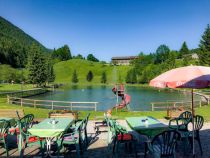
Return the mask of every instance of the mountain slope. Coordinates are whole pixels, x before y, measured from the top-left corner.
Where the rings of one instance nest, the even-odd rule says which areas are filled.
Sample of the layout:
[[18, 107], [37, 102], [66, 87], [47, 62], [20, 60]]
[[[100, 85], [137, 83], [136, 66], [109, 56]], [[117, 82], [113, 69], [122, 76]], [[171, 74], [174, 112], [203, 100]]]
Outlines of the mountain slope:
[[50, 51], [46, 48], [36, 40], [27, 34], [19, 28], [14, 25], [2, 17], [0, 15], [0, 63], [13, 65], [11, 66], [16, 67], [24, 66], [26, 63], [27, 53], [30, 46], [33, 43], [39, 46], [42, 51], [44, 52], [48, 52]]
[[125, 82], [125, 77], [126, 79], [127, 72], [130, 68], [130, 66], [117, 66], [105, 65], [101, 63], [97, 62], [93, 62], [85, 60], [79, 59], [71, 59], [71, 60], [59, 62], [54, 65], [54, 69], [56, 76], [55, 82], [60, 83], [71, 83], [72, 79], [72, 75], [74, 70], [76, 70], [80, 85], [81, 84], [87, 84], [88, 82], [86, 79], [86, 78], [88, 71], [92, 71], [94, 76], [92, 82], [90, 83], [93, 83], [100, 84], [101, 80], [102, 72], [105, 71], [106, 73], [107, 79], [107, 83], [114, 83]]

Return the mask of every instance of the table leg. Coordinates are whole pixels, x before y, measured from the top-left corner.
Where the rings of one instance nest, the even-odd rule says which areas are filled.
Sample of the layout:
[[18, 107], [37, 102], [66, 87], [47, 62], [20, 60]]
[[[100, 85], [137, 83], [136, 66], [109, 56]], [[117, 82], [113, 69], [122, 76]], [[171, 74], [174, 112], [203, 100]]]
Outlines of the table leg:
[[52, 157], [50, 158], [56, 157], [57, 158], [58, 156], [58, 155], [56, 156], [52, 156], [51, 153], [51, 143], [54, 138], [50, 137], [47, 137], [46, 140], [46, 148], [47, 152], [46, 150], [47, 154], [46, 157]]
[[18, 137], [18, 149], [20, 153], [22, 149], [23, 148], [22, 145], [23, 140], [22, 139], [22, 135], [20, 134], [16, 137]]
[[53, 138], [47, 137], [46, 140], [46, 151], [47, 149], [46, 153], [47, 151], [47, 156], [52, 157], [53, 157], [51, 154], [51, 143]]

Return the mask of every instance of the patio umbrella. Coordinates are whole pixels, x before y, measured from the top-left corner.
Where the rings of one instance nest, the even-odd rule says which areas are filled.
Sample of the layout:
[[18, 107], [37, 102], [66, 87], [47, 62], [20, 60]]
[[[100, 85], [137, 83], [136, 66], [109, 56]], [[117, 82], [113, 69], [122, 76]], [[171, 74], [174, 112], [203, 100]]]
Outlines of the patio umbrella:
[[[182, 67], [170, 70], [158, 76], [150, 81], [149, 85], [154, 87], [163, 88], [169, 87], [170, 88], [192, 88], [191, 90], [192, 98], [192, 114], [194, 117], [194, 107], [193, 88], [203, 88], [208, 87], [210, 84], [210, 67], [200, 66], [185, 66], [187, 67]], [[194, 119], [192, 116], [193, 134], [193, 156], [195, 155], [194, 148]]]

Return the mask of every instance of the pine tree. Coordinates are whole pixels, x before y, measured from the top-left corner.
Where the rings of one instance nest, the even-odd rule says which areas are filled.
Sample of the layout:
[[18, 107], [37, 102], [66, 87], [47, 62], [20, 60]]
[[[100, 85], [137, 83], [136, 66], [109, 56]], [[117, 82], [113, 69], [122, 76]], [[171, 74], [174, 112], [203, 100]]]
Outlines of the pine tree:
[[189, 64], [189, 58], [185, 57], [183, 59], [183, 66], [188, 66]]
[[71, 59], [72, 59], [72, 57], [70, 49], [68, 46], [69, 45], [64, 45], [63, 47], [59, 48], [58, 49], [53, 51], [52, 56], [52, 58], [56, 59], [54, 58], [56, 58], [60, 60], [61, 61], [65, 61]]
[[48, 57], [47, 60], [47, 65], [46, 63], [47, 67], [47, 80], [48, 84], [49, 82], [53, 82], [55, 80], [55, 76], [53, 67], [52, 62]]
[[74, 83], [78, 83], [80, 81], [78, 79], [76, 70], [74, 70], [72, 78], [72, 82]]
[[46, 59], [42, 53], [40, 47], [34, 44], [32, 44], [29, 50], [28, 68], [29, 72], [28, 77], [30, 83], [35, 84], [38, 86], [42, 86], [45, 85], [47, 78], [47, 72]]
[[107, 81], [106, 73], [107, 72], [103, 71], [101, 79], [101, 83], [106, 83]]
[[202, 38], [199, 45], [200, 49], [198, 53], [199, 59], [200, 64], [203, 65], [210, 65], [210, 28], [209, 24], [208, 24], [206, 29], [203, 35], [202, 34]]
[[185, 43], [183, 43], [181, 48], [179, 52], [180, 52], [181, 59], [182, 58], [185, 56], [190, 53], [190, 52], [185, 41], [183, 42]]
[[86, 78], [88, 82], [91, 82], [93, 78], [93, 74], [92, 71], [89, 71]]

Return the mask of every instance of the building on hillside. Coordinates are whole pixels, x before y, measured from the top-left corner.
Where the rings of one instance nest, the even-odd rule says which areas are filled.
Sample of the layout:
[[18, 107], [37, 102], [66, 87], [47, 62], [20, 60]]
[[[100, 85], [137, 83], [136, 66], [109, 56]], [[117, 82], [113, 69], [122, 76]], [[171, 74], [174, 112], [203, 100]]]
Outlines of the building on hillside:
[[193, 53], [192, 55], [192, 59], [199, 59], [198, 55], [196, 54], [198, 53]]
[[183, 56], [185, 57], [197, 60], [199, 59], [199, 55], [198, 57], [197, 53], [193, 53], [191, 54], [187, 54]]
[[122, 56], [120, 57], [112, 57], [111, 59], [113, 64], [116, 65], [129, 65], [131, 61], [138, 58], [138, 56]]

